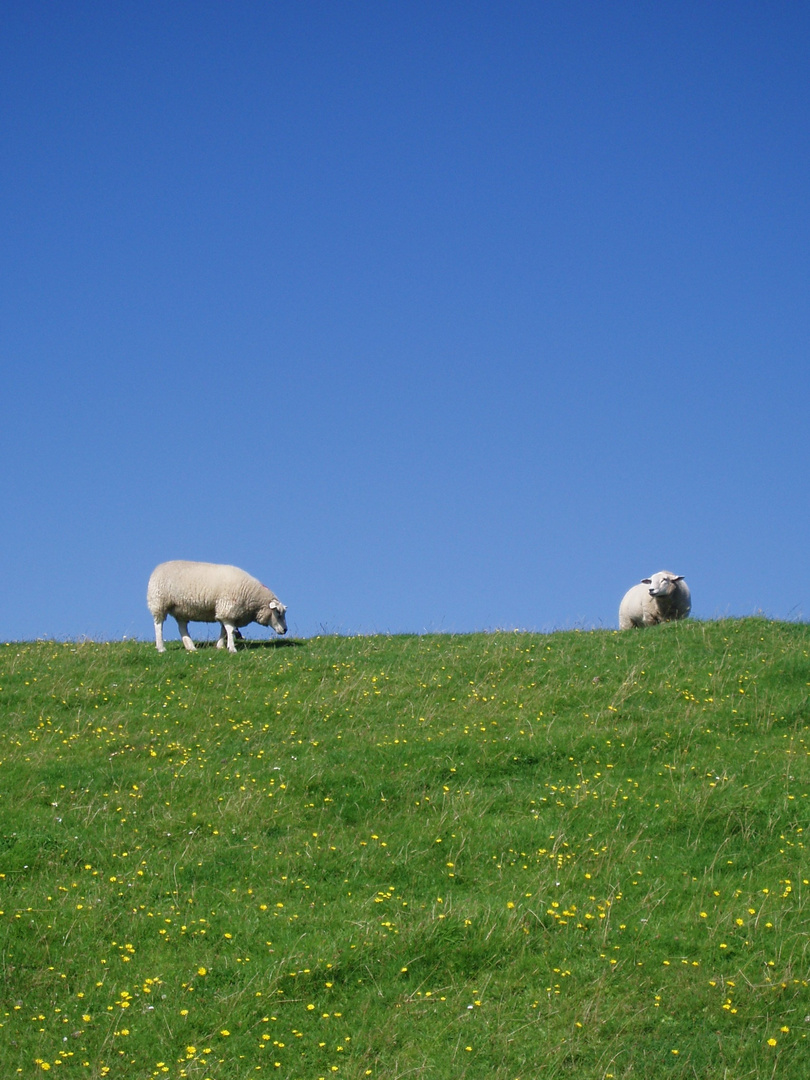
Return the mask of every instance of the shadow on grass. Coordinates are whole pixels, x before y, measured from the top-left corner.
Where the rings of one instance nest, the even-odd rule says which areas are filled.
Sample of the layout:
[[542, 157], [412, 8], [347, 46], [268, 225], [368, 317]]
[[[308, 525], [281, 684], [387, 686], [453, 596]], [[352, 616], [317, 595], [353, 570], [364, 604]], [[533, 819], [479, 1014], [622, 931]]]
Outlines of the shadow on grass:
[[304, 647], [308, 643], [304, 640], [300, 640], [283, 638], [273, 638], [275, 639], [264, 640], [242, 639], [237, 646], [238, 651], [258, 649], [268, 649], [272, 650], [276, 649], [287, 648]]
[[[256, 650], [273, 650], [287, 648], [303, 647], [307, 645], [307, 640], [286, 639], [248, 640], [243, 638], [237, 640], [237, 651]], [[224, 649], [217, 650], [216, 639], [211, 640], [198, 640], [194, 642], [196, 652], [210, 650], [226, 652]], [[183, 651], [182, 642], [167, 642], [167, 651]]]

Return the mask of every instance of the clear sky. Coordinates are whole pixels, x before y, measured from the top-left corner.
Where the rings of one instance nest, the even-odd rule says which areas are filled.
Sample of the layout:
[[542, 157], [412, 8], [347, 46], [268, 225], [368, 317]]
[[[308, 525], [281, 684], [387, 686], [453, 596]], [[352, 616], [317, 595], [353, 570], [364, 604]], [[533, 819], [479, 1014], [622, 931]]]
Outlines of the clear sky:
[[791, 1], [453, 0], [194, 0], [26, 0], [0, 13], [0, 455], [0, 639], [152, 637], [145, 587], [154, 564], [177, 557], [238, 564], [263, 580], [286, 602], [291, 634], [615, 627], [620, 596], [638, 579], [663, 568], [687, 576], [697, 618], [763, 613], [774, 618], [810, 618], [810, 366], [810, 6]]

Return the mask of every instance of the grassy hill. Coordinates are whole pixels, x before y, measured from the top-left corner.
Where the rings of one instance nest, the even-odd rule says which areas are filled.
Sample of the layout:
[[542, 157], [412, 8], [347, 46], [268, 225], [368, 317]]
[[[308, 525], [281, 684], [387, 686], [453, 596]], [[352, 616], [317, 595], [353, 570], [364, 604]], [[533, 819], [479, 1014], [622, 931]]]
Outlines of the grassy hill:
[[648, 631], [339, 638], [249, 644], [234, 657], [209, 647], [189, 656], [176, 644], [162, 657], [144, 643], [28, 643], [0, 645], [0, 946], [3, 974], [0, 1032], [1, 1076], [168, 1078], [515, 1078], [799, 1077], [810, 1068], [810, 864], [804, 836], [810, 813], [810, 627], [749, 619], [661, 626]]

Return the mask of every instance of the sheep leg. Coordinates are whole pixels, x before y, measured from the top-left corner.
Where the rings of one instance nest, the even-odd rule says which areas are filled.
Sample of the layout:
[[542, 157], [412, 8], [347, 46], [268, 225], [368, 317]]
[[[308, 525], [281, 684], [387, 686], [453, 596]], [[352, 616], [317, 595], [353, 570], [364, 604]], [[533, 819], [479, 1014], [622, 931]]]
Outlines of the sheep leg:
[[216, 643], [216, 648], [221, 649], [225, 646], [227, 639], [225, 624], [220, 621], [220, 626], [221, 628], [219, 636]]
[[154, 620], [155, 630], [156, 647], [158, 652], [162, 653], [166, 651], [163, 636], [163, 619], [158, 619], [157, 616]]
[[183, 644], [187, 651], [196, 651], [196, 648], [188, 632], [188, 622], [185, 620], [177, 619], [178, 626]]
[[221, 647], [224, 640], [227, 640], [227, 647], [229, 652], [236, 653], [236, 647], [234, 637], [235, 626], [229, 622], [221, 621], [222, 630], [217, 645]]

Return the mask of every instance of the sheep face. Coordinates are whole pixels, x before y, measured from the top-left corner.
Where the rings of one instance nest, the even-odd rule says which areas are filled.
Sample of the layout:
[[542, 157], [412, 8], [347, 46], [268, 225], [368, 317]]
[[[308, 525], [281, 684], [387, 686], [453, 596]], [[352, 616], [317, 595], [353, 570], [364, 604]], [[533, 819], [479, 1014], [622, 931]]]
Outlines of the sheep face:
[[255, 617], [255, 621], [262, 626], [271, 626], [274, 631], [280, 635], [284, 635], [287, 631], [286, 616], [286, 608], [277, 598], [273, 598], [270, 602], [262, 607]]
[[670, 596], [677, 591], [677, 582], [684, 580], [682, 575], [676, 576], [663, 573], [656, 573], [650, 578], [646, 579], [642, 579], [642, 583], [649, 586], [649, 595], [652, 597], [665, 597]]

